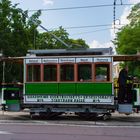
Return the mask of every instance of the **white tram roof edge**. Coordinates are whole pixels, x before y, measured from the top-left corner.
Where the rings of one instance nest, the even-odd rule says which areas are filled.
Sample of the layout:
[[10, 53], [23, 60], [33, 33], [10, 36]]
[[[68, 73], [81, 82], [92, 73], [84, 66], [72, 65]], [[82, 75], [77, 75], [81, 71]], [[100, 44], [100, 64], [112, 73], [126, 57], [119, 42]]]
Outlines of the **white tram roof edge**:
[[89, 55], [89, 54], [96, 55], [109, 55], [113, 54], [112, 48], [110, 47], [108, 48], [88, 48], [84, 49], [86, 48], [82, 49], [50, 49], [34, 50], [28, 50], [28, 54], [33, 55], [39, 56], [50, 55], [82, 55], [80, 54]]

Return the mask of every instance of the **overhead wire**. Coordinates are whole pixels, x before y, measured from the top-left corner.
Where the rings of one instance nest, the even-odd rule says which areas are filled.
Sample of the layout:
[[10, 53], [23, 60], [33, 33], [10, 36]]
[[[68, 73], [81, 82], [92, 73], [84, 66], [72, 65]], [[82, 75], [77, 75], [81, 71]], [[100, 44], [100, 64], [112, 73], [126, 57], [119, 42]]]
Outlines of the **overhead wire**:
[[[112, 24], [98, 24], [100, 25], [96, 24], [98, 25], [94, 25], [80, 26], [76, 26], [64, 27], [62, 28], [69, 30], [76, 29], [80, 29], [93, 28], [103, 27], [112, 26]], [[49, 31], [56, 30], [60, 28], [51, 28], [49, 29], [47, 30]], [[126, 25], [124, 24], [115, 24], [121, 26]], [[37, 30], [41, 30], [40, 31], [44, 29], [40, 28]]]
[[[93, 25], [81, 26], [77, 26], [65, 27], [62, 28], [66, 29], [73, 29], [86, 28], [90, 28], [99, 27], [112, 26], [112, 24], [100, 24], [98, 25]], [[125, 25], [123, 24], [115, 24], [118, 25]]]
[[[102, 27], [107, 26], [111, 26], [113, 24], [98, 24], [94, 25], [87, 25], [79, 26], [75, 26], [63, 27], [65, 29], [78, 29], [91, 28]], [[51, 29], [47, 29], [50, 30], [56, 30], [60, 28], [49, 28]]]
[[[71, 7], [65, 7], [55, 8], [41, 9], [36, 10], [38, 9], [33, 9], [27, 11], [29, 12], [34, 12], [39, 10], [42, 11], [53, 11], [66, 10], [82, 9], [95, 8], [106, 7], [110, 7], [114, 6], [114, 4], [104, 4], [100, 5], [93, 5], [89, 6], [91, 5], [87, 6], [83, 6]], [[130, 4], [126, 3], [122, 4], [123, 3], [119, 4], [115, 4], [116, 7], [117, 6], [130, 6], [135, 4]]]
[[[50, 11], [65, 10], [80, 9], [94, 8], [107, 7], [112, 7], [113, 5], [113, 17], [114, 31], [115, 33], [115, 28], [116, 22], [115, 24], [116, 18], [116, 6], [130, 6], [135, 4], [133, 4], [123, 3], [122, 0], [120, 0], [120, 4], [117, 4], [117, 0], [114, 0], [114, 3], [113, 4], [109, 4], [95, 5], [85, 6], [71, 7], [66, 7], [54, 8], [42, 9], [38, 9], [45, 12], [46, 11]], [[105, 26], [109, 26], [112, 24], [106, 24], [102, 25], [95, 25], [81, 26], [64, 27], [62, 28], [67, 29], [73, 29], [84, 28], [99, 27]], [[39, 10], [28, 10], [28, 12], [34, 12]], [[119, 21], [119, 25], [123, 25], [120, 23]], [[55, 28], [53, 29], [57, 29], [59, 28]]]
[[[113, 16], [114, 30], [115, 32], [115, 28], [116, 22], [115, 24], [116, 18], [116, 6], [130, 6], [135, 4], [133, 4], [123, 3], [122, 0], [120, 0], [120, 4], [115, 3], [118, 1], [116, 0], [114, 0], [114, 3], [113, 4], [109, 4], [95, 5], [85, 6], [69, 7], [64, 7], [56, 8], [40, 9], [37, 10], [33, 9], [27, 11], [30, 12], [34, 12], [39, 10], [43, 12], [48, 11], [54, 11], [67, 10], [86, 9], [93, 8], [108, 7], [112, 7], [113, 5]], [[99, 27], [110, 26], [113, 24], [103, 24], [99, 25], [95, 25], [81, 26], [76, 26], [66, 27], [62, 27], [65, 29], [75, 29], [86, 28]], [[85, 32], [84, 33], [96, 32], [105, 30], [109, 29], [113, 29], [111, 28], [105, 28], [107, 29], [102, 29], [93, 31]], [[48, 33], [49, 31], [49, 30], [45, 28], [40, 26], [42, 29], [47, 31]], [[121, 25], [123, 24], [118, 24]], [[79, 34], [81, 34], [80, 32]]]
[[69, 34], [73, 36], [77, 35], [88, 34], [96, 32], [105, 31], [106, 30], [113, 29], [115, 28], [103, 28], [105, 29], [100, 29], [92, 31], [83, 32], [79, 33], [71, 34]]

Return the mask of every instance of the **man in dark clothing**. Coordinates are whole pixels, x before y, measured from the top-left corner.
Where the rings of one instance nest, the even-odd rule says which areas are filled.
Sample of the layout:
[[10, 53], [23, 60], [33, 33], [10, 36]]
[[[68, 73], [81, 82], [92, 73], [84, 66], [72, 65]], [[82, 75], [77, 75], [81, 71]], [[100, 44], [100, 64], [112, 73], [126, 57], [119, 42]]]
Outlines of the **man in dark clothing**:
[[119, 86], [118, 99], [118, 103], [124, 103], [125, 98], [126, 94], [126, 89], [128, 74], [128, 67], [126, 67], [122, 69], [119, 74], [118, 82]]

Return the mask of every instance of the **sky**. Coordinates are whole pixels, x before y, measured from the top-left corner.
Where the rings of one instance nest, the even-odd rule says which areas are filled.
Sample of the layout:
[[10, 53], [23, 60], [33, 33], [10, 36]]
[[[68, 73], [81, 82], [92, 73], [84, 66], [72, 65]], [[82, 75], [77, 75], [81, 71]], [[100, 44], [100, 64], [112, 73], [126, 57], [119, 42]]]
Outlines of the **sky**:
[[[86, 41], [86, 42], [91, 48], [98, 47], [116, 47], [112, 44], [112, 40], [114, 39], [116, 31], [118, 30], [114, 30], [114, 11], [113, 6], [98, 6], [101, 5], [113, 5], [114, 1], [116, 1], [116, 4], [121, 4], [121, 2], [124, 4], [135, 4], [139, 2], [140, 2], [140, 0], [11, 0], [13, 4], [14, 4], [18, 3], [18, 7], [23, 9], [24, 10], [29, 10], [31, 14], [35, 13], [33, 11], [31, 12], [30, 10], [34, 10], [45, 9], [42, 13], [40, 17], [41, 22], [43, 22], [40, 24], [49, 30], [52, 30], [57, 29], [61, 26], [69, 33], [69, 37], [74, 39], [78, 39], [80, 38]], [[115, 11], [115, 18], [116, 28], [118, 28], [123, 27], [121, 26], [129, 23], [129, 22], [126, 17], [128, 16], [131, 10], [132, 6], [133, 5], [122, 5], [120, 6], [116, 6]], [[54, 10], [59, 8], [80, 7], [86, 7], [85, 6], [88, 8], [65, 9], [57, 10]], [[121, 24], [122, 25], [117, 25], [117, 24]], [[42, 32], [40, 28], [39, 30]], [[72, 28], [75, 27], [77, 28]]]

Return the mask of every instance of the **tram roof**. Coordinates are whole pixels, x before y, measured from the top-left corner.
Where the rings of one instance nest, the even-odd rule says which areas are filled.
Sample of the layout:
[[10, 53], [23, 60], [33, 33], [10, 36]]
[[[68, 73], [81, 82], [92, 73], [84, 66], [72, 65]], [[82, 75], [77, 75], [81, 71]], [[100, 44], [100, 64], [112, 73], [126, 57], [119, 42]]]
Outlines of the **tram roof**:
[[93, 49], [79, 49], [81, 50], [72, 49], [74, 50], [70, 49], [69, 50], [63, 49], [58, 49], [42, 50], [30, 50], [28, 51], [29, 55], [21, 57], [0, 57], [0, 61], [10, 61], [23, 62], [23, 59], [30, 58], [31, 58], [33, 53], [34, 58], [37, 58], [41, 56], [41, 57], [44, 56], [70, 56], [75, 55], [73, 56], [80, 55], [87, 55], [91, 56], [89, 55], [102, 56], [100, 55], [107, 57], [113, 57], [113, 61], [115, 62], [119, 61], [117, 62], [124, 61], [140, 61], [140, 54], [124, 55], [117, 55], [111, 54], [112, 52], [111, 48], [95, 48]]
[[64, 55], [106, 55], [104, 54], [108, 55], [106, 54], [111, 55], [112, 53], [112, 49], [111, 47], [109, 48], [91, 48], [75, 49], [53, 49], [37, 50], [28, 50], [28, 53], [31, 54], [35, 54], [37, 56], [46, 56], [44, 55], [49, 56]]
[[113, 59], [113, 61], [140, 61], [140, 55], [139, 54], [135, 54], [133, 55], [112, 55]]
[[58, 56], [73, 55], [98, 55], [98, 56], [102, 55], [110, 57], [113, 57], [113, 61], [140, 61], [140, 54], [124, 55], [114, 55], [112, 51], [112, 50], [111, 46], [110, 48], [94, 48], [78, 49], [53, 49], [37, 50], [28, 50], [28, 53], [31, 54], [35, 54], [37, 56]]

